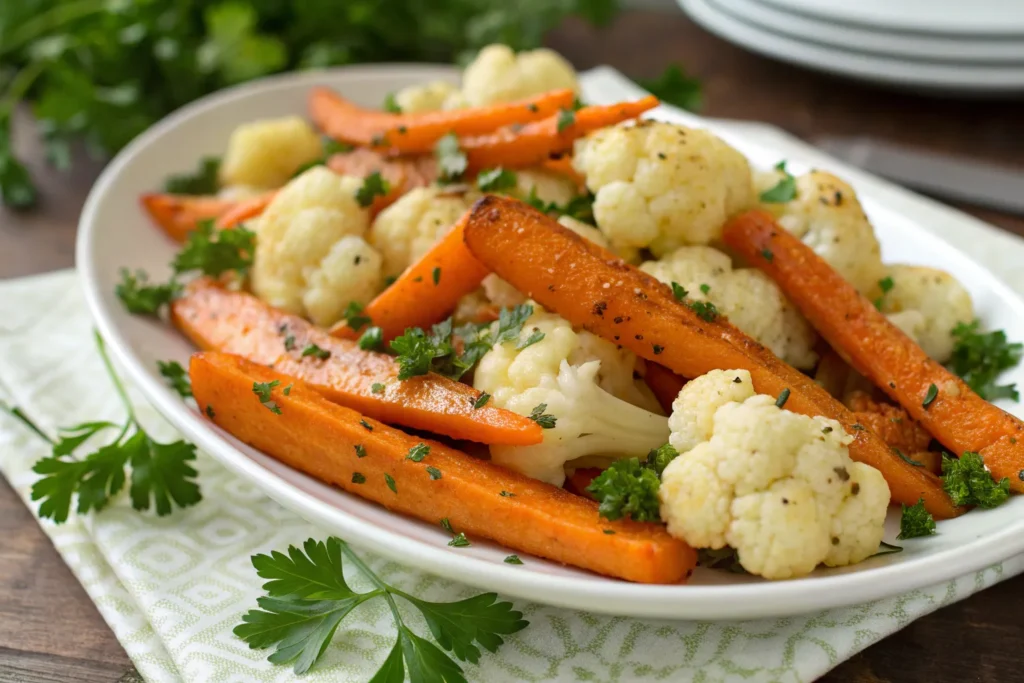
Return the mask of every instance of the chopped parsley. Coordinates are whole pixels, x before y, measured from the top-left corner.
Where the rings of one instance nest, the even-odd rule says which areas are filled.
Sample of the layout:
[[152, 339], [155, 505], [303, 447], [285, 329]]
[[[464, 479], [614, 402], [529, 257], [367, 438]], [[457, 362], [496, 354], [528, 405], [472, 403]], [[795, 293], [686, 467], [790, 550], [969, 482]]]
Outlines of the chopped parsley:
[[353, 484], [362, 484], [366, 482], [366, 477], [362, 474], [358, 472], [354, 472], [351, 480]]
[[440, 526], [448, 532], [454, 534], [452, 526], [448, 518], [442, 518], [440, 521]]
[[887, 276], [878, 281], [878, 285], [881, 291], [881, 295], [874, 302], [876, 309], [881, 310], [883, 305], [883, 300], [886, 294], [892, 290], [894, 286], [894, 281], [892, 277]]
[[301, 352], [301, 357], [313, 356], [314, 357], [321, 360], [328, 360], [331, 356], [331, 352], [320, 347], [311, 341]]
[[484, 392], [474, 401], [473, 408], [476, 410], [481, 408], [485, 406], [491, 398], [491, 395], [485, 392]]
[[599, 503], [599, 516], [613, 521], [626, 517], [638, 521], [660, 521], [658, 491], [660, 484], [659, 476], [653, 468], [645, 466], [636, 457], [615, 461], [589, 484], [586, 490], [593, 494]]
[[215, 413], [213, 407], [209, 403], [206, 407], [205, 412], [208, 418], [212, 419], [215, 417]]
[[685, 300], [688, 295], [688, 291], [677, 282], [671, 282], [671, 287], [673, 295], [676, 300], [681, 302]]
[[934, 402], [938, 395], [938, 388], [933, 382], [928, 388], [924, 399], [921, 406], [925, 409], [928, 409], [930, 405]]
[[796, 198], [797, 194], [796, 178], [788, 172], [786, 168], [786, 160], [778, 162], [774, 168], [784, 174], [782, 178], [771, 188], [762, 192], [759, 198], [762, 203], [786, 203]]
[[769, 249], [765, 248], [761, 252], [762, 257], [766, 259], [768, 262], [772, 262], [774, 258], [773, 252]]
[[466, 537], [464, 532], [461, 532], [456, 535], [448, 542], [448, 546], [453, 547], [468, 547], [471, 545], [470, 541]]
[[253, 383], [252, 391], [259, 398], [260, 402], [274, 414], [282, 414], [281, 408], [271, 398], [272, 390], [280, 384], [280, 380], [273, 380], [270, 382], [265, 382], [261, 383], [257, 382]]
[[432, 271], [432, 279], [435, 286], [439, 284], [441, 277], [442, 271], [440, 267], [435, 267]]
[[534, 407], [528, 417], [529, 419], [535, 421], [542, 429], [551, 429], [555, 427], [557, 419], [555, 416], [543, 413], [547, 408], [547, 403], [541, 403]]
[[510, 170], [500, 167], [482, 171], [477, 175], [477, 186], [481, 191], [490, 192], [498, 192], [511, 189], [515, 187], [517, 183], [517, 174]]
[[925, 508], [922, 498], [917, 503], [909, 507], [903, 504], [900, 525], [900, 532], [896, 539], [901, 540], [932, 535], [936, 533], [936, 524], [934, 518]]
[[664, 347], [660, 345], [656, 344], [652, 344], [652, 350], [654, 354], [655, 355], [659, 355], [664, 351]]
[[499, 495], [502, 497], [515, 497], [515, 494], [507, 491], [506, 490], [502, 490]]
[[707, 322], [713, 322], [717, 319], [719, 312], [716, 306], [712, 302], [698, 301], [692, 301], [686, 305], [692, 309], [699, 318]]
[[292, 391], [293, 384], [289, 384], [283, 389], [282, 393], [286, 396], [290, 395], [291, 389]]
[[397, 489], [395, 481], [390, 474], [385, 473], [384, 478], [387, 486], [392, 492], [397, 494]]
[[363, 315], [363, 306], [357, 302], [351, 301], [347, 306], [341, 317], [352, 330], [357, 332], [365, 326], [371, 324], [372, 320], [367, 316]]
[[438, 480], [442, 478], [442, 474], [441, 470], [436, 467], [432, 466], [428, 466], [425, 468], [431, 480]]
[[383, 110], [390, 113], [401, 114], [402, 110], [396, 99], [394, 92], [389, 92], [385, 97], [383, 104]]
[[521, 565], [524, 564], [517, 554], [513, 554], [504, 558], [503, 562], [507, 564]]
[[296, 340], [294, 335], [289, 334], [285, 338], [283, 343], [286, 351], [291, 351], [295, 349], [296, 345]]
[[986, 468], [980, 453], [967, 451], [958, 459], [942, 453], [942, 476], [943, 488], [955, 505], [971, 505], [986, 508], [994, 508], [1007, 501], [1010, 494], [1010, 481], [1006, 476], [997, 483]]
[[407, 452], [406, 459], [416, 462], [421, 462], [430, 452], [430, 447], [423, 443], [419, 443]]
[[358, 340], [358, 345], [360, 349], [369, 351], [381, 349], [383, 345], [383, 329], [377, 326], [370, 326], [362, 333]]
[[174, 389], [182, 398], [187, 398], [193, 395], [189, 376], [186, 370], [177, 361], [158, 361], [157, 363], [160, 374], [164, 377], [170, 387]]
[[359, 444], [354, 445], [354, 450], [358, 458], [363, 458], [367, 456], [367, 452], [364, 445]]
[[567, 128], [575, 124], [575, 112], [571, 110], [561, 109], [558, 113], [556, 120], [557, 124], [557, 132], [561, 133]]
[[705, 295], [709, 293], [711, 289], [710, 285], [704, 283], [699, 286], [700, 291]]
[[438, 162], [439, 180], [443, 183], [451, 183], [460, 181], [467, 168], [468, 164], [466, 154], [460, 149], [458, 137], [453, 133], [449, 133], [438, 140], [434, 149], [435, 156]]
[[878, 551], [870, 557], [875, 557], [890, 554], [898, 553], [903, 551], [903, 547], [890, 544], [884, 541], [880, 541], [880, 546]]
[[784, 388], [780, 393], [775, 404], [780, 409], [784, 407], [790, 396], [791, 392], [789, 388]]
[[218, 177], [221, 164], [221, 158], [213, 156], [207, 156], [200, 159], [197, 169], [191, 173], [173, 174], [166, 179], [164, 185], [165, 192], [172, 194], [197, 195], [212, 195], [217, 193], [220, 188]]
[[373, 426], [368, 423], [365, 419], [361, 419], [359, 423], [362, 427], [368, 431], [372, 432], [373, 430]]
[[653, 468], [657, 475], [660, 477], [667, 465], [680, 454], [671, 444], [667, 443], [660, 447], [649, 452], [647, 457], [646, 466]]
[[375, 171], [364, 178], [362, 186], [357, 191], [355, 197], [360, 206], [365, 208], [372, 205], [376, 197], [381, 196], [386, 196], [390, 190], [390, 183], [384, 179], [379, 171]]
[[127, 310], [131, 314], [158, 316], [162, 307], [170, 303], [181, 291], [181, 285], [173, 280], [169, 283], [156, 285], [148, 284], [148, 276], [145, 271], [137, 270], [133, 273], [126, 269], [121, 269], [121, 282], [115, 286], [115, 293]]
[[385, 385], [379, 382], [371, 384], [371, 393], [376, 394], [382, 393], [385, 389]]
[[592, 225], [594, 224], [593, 207], [594, 195], [589, 193], [576, 196], [564, 205], [560, 205], [555, 202], [545, 202], [536, 195], [536, 186], [533, 186], [524, 201], [529, 205], [544, 213], [558, 217], [564, 215]]
[[723, 570], [730, 573], [741, 574], [749, 573], [742, 566], [739, 560], [737, 551], [733, 547], [726, 546], [719, 549], [702, 548], [698, 552], [698, 566], [710, 569]]
[[176, 274], [197, 271], [212, 277], [219, 277], [226, 272], [234, 271], [243, 276], [247, 274], [253, 263], [256, 239], [255, 233], [239, 226], [229, 230], [216, 230], [212, 220], [198, 222], [196, 229], [190, 233], [188, 239], [171, 264]]
[[898, 448], [893, 447], [892, 449], [894, 453], [904, 461], [913, 466], [918, 467], [925, 467], [924, 463], [918, 461], [911, 458], [907, 456]]
[[1001, 372], [1019, 365], [1024, 351], [1024, 343], [1009, 343], [1004, 331], [1000, 330], [984, 333], [978, 331], [979, 322], [975, 321], [969, 324], [960, 323], [951, 331], [956, 343], [947, 368], [962, 378], [974, 391], [987, 400], [1010, 399], [1019, 402], [1019, 395], [1015, 384], [998, 385], [996, 381]]

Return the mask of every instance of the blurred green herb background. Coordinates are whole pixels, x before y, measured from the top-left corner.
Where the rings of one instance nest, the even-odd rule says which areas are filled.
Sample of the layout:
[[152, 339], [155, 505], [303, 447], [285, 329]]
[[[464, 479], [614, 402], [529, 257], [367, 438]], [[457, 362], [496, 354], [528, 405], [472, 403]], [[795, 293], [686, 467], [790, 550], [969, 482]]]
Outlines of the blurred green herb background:
[[488, 43], [501, 42], [520, 50], [539, 46], [545, 33], [571, 14], [602, 26], [618, 13], [617, 0], [0, 0], [0, 201], [12, 208], [29, 208], [36, 202], [36, 191], [28, 172], [16, 157], [11, 144], [11, 116], [22, 101], [30, 105], [44, 140], [49, 161], [61, 169], [71, 164], [70, 143], [80, 139], [96, 157], [110, 156], [167, 113], [211, 91], [274, 72], [365, 62], [398, 61], [460, 62]]

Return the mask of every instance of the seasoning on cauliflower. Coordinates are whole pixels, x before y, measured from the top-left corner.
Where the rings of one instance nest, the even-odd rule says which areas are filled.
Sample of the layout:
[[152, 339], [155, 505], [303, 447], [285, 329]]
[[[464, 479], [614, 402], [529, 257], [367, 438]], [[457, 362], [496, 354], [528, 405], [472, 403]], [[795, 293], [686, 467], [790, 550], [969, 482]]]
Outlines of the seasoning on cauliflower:
[[[527, 416], [540, 404], [547, 404], [545, 412], [556, 416], [555, 428], [546, 430], [543, 444], [523, 447], [491, 446], [491, 455], [494, 462], [541, 480], [561, 486], [565, 478], [564, 463], [587, 456], [595, 457], [602, 463], [621, 457], [645, 457], [650, 450], [664, 444], [668, 436], [667, 420], [661, 415], [657, 402], [646, 385], [633, 378], [637, 362], [635, 355], [585, 331], [577, 332], [562, 318], [535, 308], [535, 312], [524, 324], [518, 340], [496, 345], [481, 358], [474, 375], [474, 387], [491, 395], [493, 404]], [[539, 340], [524, 347], [526, 340], [543, 334]]]
[[282, 186], [305, 164], [317, 159], [323, 154], [321, 138], [306, 121], [296, 115], [284, 118], [261, 120], [238, 126], [232, 133], [220, 167], [220, 178], [222, 186], [241, 185], [262, 189], [270, 189]]
[[637, 124], [604, 128], [575, 143], [574, 166], [585, 178], [587, 187], [595, 194], [593, 210], [598, 227], [607, 235], [613, 247], [649, 248], [656, 256], [662, 256], [683, 245], [710, 243], [721, 236], [722, 228], [728, 218], [754, 204], [751, 170], [745, 156], [708, 131], [662, 122], [647, 121]]
[[[975, 317], [971, 296], [956, 278], [941, 270], [921, 266], [903, 265], [894, 265], [887, 268], [887, 277], [891, 279], [891, 287], [881, 298], [881, 310], [888, 315], [893, 322], [912, 337], [930, 357], [941, 363], [949, 359], [956, 343], [951, 331], [960, 323], [969, 324]], [[909, 320], [914, 323], [909, 330], [904, 326]]]
[[337, 175], [322, 166], [316, 166], [294, 179], [277, 194], [264, 213], [254, 224], [258, 235], [251, 278], [252, 291], [260, 298], [274, 306], [293, 313], [306, 315], [318, 325], [327, 326], [337, 321], [350, 302], [365, 304], [380, 290], [382, 283], [381, 256], [362, 239], [368, 228], [369, 212], [358, 205], [355, 195], [363, 183], [360, 179]]
[[435, 187], [423, 187], [410, 191], [380, 213], [375, 220], [370, 230], [369, 241], [383, 256], [383, 274], [388, 277], [400, 275], [407, 267], [430, 249], [455, 223], [471, 204], [466, 195]]
[[[761, 208], [773, 214], [781, 225], [799, 238], [826, 261], [861, 293], [871, 295], [877, 290], [879, 281], [885, 276], [880, 247], [873, 229], [852, 187], [832, 174], [821, 171], [812, 171], [796, 178], [796, 198], [784, 203], [762, 203]], [[757, 174], [754, 180], [759, 192], [774, 187], [784, 172], [776, 170]]]
[[400, 90], [395, 96], [395, 102], [400, 108], [403, 113], [420, 113], [455, 108], [454, 104], [460, 100], [459, 89], [456, 85], [446, 81], [435, 81], [427, 83], [409, 86]]
[[554, 51], [544, 48], [517, 53], [506, 45], [493, 44], [483, 48], [463, 72], [461, 94], [467, 106], [480, 106], [523, 99], [554, 89], [579, 89], [576, 74], [571, 64]]
[[771, 279], [759, 270], [747, 268], [734, 270], [730, 258], [725, 254], [711, 247], [692, 246], [679, 248], [657, 261], [646, 261], [639, 268], [665, 283], [676, 282], [687, 290], [689, 298], [699, 301], [710, 301], [738, 328], [770, 349], [776, 355], [797, 368], [808, 369], [814, 366], [817, 356], [813, 349], [816, 338], [814, 331]]
[[883, 536], [884, 522], [890, 497], [888, 486], [879, 471], [849, 459], [847, 445], [853, 440], [836, 421], [821, 417], [807, 417], [778, 408], [773, 397], [755, 394], [749, 373], [744, 370], [717, 370], [688, 382], [672, 407], [670, 443], [681, 453], [665, 467], [659, 491], [662, 517], [670, 533], [697, 548], [721, 549], [727, 545], [735, 548], [745, 570], [772, 580], [806, 575], [821, 563], [831, 566], [854, 564], [875, 553]]

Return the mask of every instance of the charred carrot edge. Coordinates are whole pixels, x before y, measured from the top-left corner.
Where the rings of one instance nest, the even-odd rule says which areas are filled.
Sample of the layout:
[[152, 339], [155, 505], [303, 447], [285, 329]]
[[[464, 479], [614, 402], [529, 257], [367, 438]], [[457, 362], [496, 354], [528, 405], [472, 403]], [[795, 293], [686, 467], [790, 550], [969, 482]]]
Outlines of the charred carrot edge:
[[768, 214], [755, 211], [738, 216], [725, 227], [725, 241], [773, 279], [825, 339], [850, 362], [853, 367], [900, 405], [931, 434], [945, 446], [959, 455], [968, 450], [981, 453], [994, 478], [1008, 477], [1014, 490], [1024, 493], [1024, 423], [978, 396], [966, 383], [933, 360], [915, 343], [895, 326], [811, 249], [776, 223]]
[[[418, 261], [405, 270], [399, 278], [365, 307], [363, 314], [372, 320], [372, 324], [381, 328], [384, 340], [389, 341], [411, 327], [427, 327], [445, 318], [456, 306], [460, 298], [476, 289], [489, 272], [467, 249], [463, 237], [465, 221], [465, 216], [440, 240]], [[355, 338], [358, 334], [342, 322], [331, 329], [331, 335], [349, 339]]]
[[191, 232], [195, 229], [198, 222], [205, 220], [215, 220], [234, 206], [234, 202], [212, 196], [194, 195], [179, 195], [159, 193], [147, 193], [140, 196], [140, 202], [144, 209], [159, 227], [172, 239], [180, 243], [185, 242]]
[[[663, 526], [629, 521], [610, 522], [600, 519], [594, 502], [467, 455], [443, 444], [412, 436], [324, 399], [317, 391], [301, 381], [236, 356], [214, 353], [196, 353], [189, 364], [192, 388], [200, 410], [233, 436], [290, 466], [389, 509], [435, 524], [445, 517], [456, 530], [490, 539], [516, 550], [631, 581], [650, 583], [674, 583], [684, 580], [696, 565], [696, 552], [668, 534]], [[253, 391], [253, 383], [280, 381], [270, 394], [280, 413], [270, 411]], [[425, 458], [417, 462], [406, 457], [421, 443], [430, 448]]]
[[613, 105], [584, 107], [572, 114], [560, 113], [521, 127], [505, 127], [491, 134], [460, 138], [460, 147], [466, 153], [469, 170], [476, 171], [501, 166], [512, 168], [520, 168], [538, 165], [553, 156], [571, 151], [575, 140], [593, 131], [639, 117], [643, 113], [659, 105], [659, 100], [652, 95], [634, 102], [625, 102]]
[[620, 345], [685, 377], [697, 377], [715, 369], [748, 369], [758, 392], [777, 396], [785, 389], [791, 390], [786, 409], [809, 415], [821, 415], [838, 420], [855, 439], [850, 446], [850, 456], [879, 470], [888, 481], [893, 499], [912, 506], [922, 496], [928, 509], [935, 517], [946, 518], [962, 512], [951, 504], [938, 478], [901, 460], [874, 434], [858, 424], [847, 409], [815, 383], [724, 320], [705, 321], [683, 303], [676, 300], [668, 287], [521, 202], [489, 195], [473, 205], [465, 226], [465, 239], [470, 251], [483, 263], [522, 292], [576, 325]]
[[274, 190], [237, 202], [217, 218], [216, 227], [222, 229], [232, 228], [260, 215], [277, 195], [278, 191]]
[[519, 101], [472, 108], [411, 114], [396, 114], [361, 108], [327, 88], [314, 88], [309, 95], [308, 109], [314, 124], [332, 138], [359, 146], [384, 148], [399, 154], [429, 153], [440, 138], [450, 133], [460, 136], [472, 136], [486, 134], [512, 124], [524, 124], [551, 116], [561, 109], [571, 109], [576, 94], [570, 89], [553, 90]]
[[[398, 364], [388, 355], [361, 350], [355, 342], [334, 338], [301, 318], [276, 310], [250, 294], [224, 289], [209, 279], [193, 282], [183, 296], [171, 304], [172, 323], [199, 347], [237, 354], [257, 363], [270, 365], [283, 374], [305, 380], [331, 400], [386, 422], [482, 443], [527, 445], [542, 442], [542, 429], [528, 418], [488, 405], [475, 410], [474, 405], [481, 393], [467, 385], [433, 374], [398, 381]], [[326, 360], [302, 353], [312, 343], [331, 355]]]
[[672, 406], [679, 393], [687, 381], [671, 370], [655, 362], [647, 360], [645, 371], [644, 380], [655, 396], [665, 413], [670, 415], [672, 411]]

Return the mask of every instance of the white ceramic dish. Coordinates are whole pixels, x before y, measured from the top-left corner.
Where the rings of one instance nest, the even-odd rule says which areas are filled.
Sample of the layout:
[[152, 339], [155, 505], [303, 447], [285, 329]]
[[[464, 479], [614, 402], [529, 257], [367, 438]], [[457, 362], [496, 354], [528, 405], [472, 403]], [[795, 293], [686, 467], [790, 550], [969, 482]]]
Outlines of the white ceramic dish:
[[1015, 64], [941, 63], [844, 49], [774, 32], [765, 27], [727, 13], [709, 0], [678, 0], [681, 7], [696, 21], [710, 31], [731, 42], [763, 55], [808, 68], [875, 83], [916, 89], [977, 95], [991, 95], [1024, 92], [1024, 62]]
[[885, 30], [903, 30], [911, 32], [982, 36], [997, 35], [1024, 35], [1024, 4], [1017, 0], [976, 0], [972, 3], [961, 0], [764, 0], [769, 3], [793, 12], [803, 13], [836, 23], [847, 22]]
[[770, 31], [827, 47], [836, 47], [846, 50], [932, 62], [962, 64], [988, 64], [1003, 63], [1021, 65], [1024, 61], [1024, 35], [987, 37], [902, 32], [839, 22], [794, 12], [786, 8], [776, 6], [762, 0], [708, 0], [711, 4], [738, 20], [761, 26]]
[[[109, 165], [94, 188], [82, 213], [76, 258], [91, 311], [112, 352], [160, 412], [197, 445], [239, 475], [248, 478], [283, 505], [345, 539], [398, 561], [480, 587], [532, 600], [593, 611], [660, 618], [732, 619], [787, 615], [870, 600], [924, 586], [987, 566], [1024, 549], [1024, 496], [1000, 508], [941, 523], [939, 536], [907, 542], [905, 552], [874, 559], [852, 568], [818, 571], [806, 579], [773, 583], [701, 569], [687, 586], [644, 586], [613, 580], [525, 556], [522, 567], [502, 564], [509, 550], [480, 541], [465, 549], [447, 548], [448, 537], [438, 526], [404, 518], [303, 475], [238, 442], [209, 423], [164, 385], [155, 368], [156, 359], [186, 360], [193, 348], [167, 325], [127, 315], [113, 293], [120, 267], [144, 268], [156, 279], [169, 276], [167, 265], [176, 247], [151, 225], [138, 207], [137, 195], [157, 187], [168, 172], [192, 168], [199, 156], [221, 152], [232, 128], [243, 121], [304, 111], [304, 97], [312, 84], [327, 84], [364, 105], [378, 105], [387, 93], [414, 81], [455, 77], [453, 69], [380, 65], [277, 77], [219, 93], [180, 110], [138, 138]], [[831, 167], [855, 182], [878, 229], [887, 260], [930, 264], [955, 272], [970, 289], [985, 324], [1005, 328], [1012, 338], [1024, 339], [1024, 303], [981, 267], [925, 231], [922, 221], [955, 230], [985, 232], [975, 221], [870, 178], [796, 145], [788, 145], [781, 134], [767, 134], [768, 147], [732, 134], [751, 128], [713, 126], [761, 167], [787, 156], [797, 173], [811, 165]], [[632, 90], [612, 70], [598, 69], [584, 77], [585, 98], [597, 102], [618, 100]], [[659, 117], [693, 124], [697, 118], [665, 107], [655, 110]], [[890, 541], [895, 533], [896, 513], [890, 514]], [[1011, 379], [1024, 383], [1024, 369]]]

